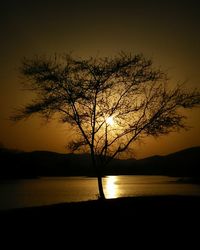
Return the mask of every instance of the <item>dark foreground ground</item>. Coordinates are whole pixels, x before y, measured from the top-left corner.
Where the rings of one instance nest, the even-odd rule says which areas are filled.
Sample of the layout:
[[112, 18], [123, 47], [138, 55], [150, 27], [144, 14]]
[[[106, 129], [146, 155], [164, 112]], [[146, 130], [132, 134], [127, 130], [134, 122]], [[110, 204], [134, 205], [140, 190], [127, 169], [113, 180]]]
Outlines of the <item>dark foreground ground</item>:
[[[157, 196], [153, 197], [133, 197], [110, 199], [103, 201], [99, 200], [82, 202], [66, 203], [40, 207], [16, 209], [7, 211], [0, 211], [1, 232], [5, 232], [10, 240], [6, 242], [12, 242], [13, 235], [24, 241], [25, 236], [32, 239], [28, 241], [34, 243], [39, 233], [45, 243], [55, 238], [56, 233], [59, 240], [63, 240], [68, 242], [72, 241], [72, 244], [80, 243], [86, 247], [91, 240], [95, 240], [96, 244], [105, 243], [104, 240], [108, 239], [117, 245], [118, 240], [125, 242], [129, 241], [133, 243], [140, 238], [139, 244], [148, 243], [147, 239], [152, 240], [151, 245], [155, 243], [159, 245], [158, 237], [162, 241], [161, 245], [175, 240], [184, 246], [185, 242], [188, 241], [191, 250], [191, 244], [196, 241], [199, 242], [200, 212], [200, 197], [176, 196]], [[43, 236], [47, 234], [47, 239]]]
[[200, 217], [200, 197], [182, 196], [152, 196], [148, 197], [129, 197], [113, 199], [99, 200], [93, 200], [82, 202], [63, 203], [59, 204], [43, 206], [39, 207], [23, 208], [4, 211], [0, 211], [0, 220], [18, 220], [39, 221], [47, 219], [48, 220], [61, 220], [66, 222], [75, 221], [87, 221], [87, 222], [95, 220], [100, 222], [108, 220], [128, 220], [137, 222], [141, 221], [150, 220], [159, 222], [159, 220], [168, 221], [173, 220], [186, 222], [192, 220], [199, 221]]

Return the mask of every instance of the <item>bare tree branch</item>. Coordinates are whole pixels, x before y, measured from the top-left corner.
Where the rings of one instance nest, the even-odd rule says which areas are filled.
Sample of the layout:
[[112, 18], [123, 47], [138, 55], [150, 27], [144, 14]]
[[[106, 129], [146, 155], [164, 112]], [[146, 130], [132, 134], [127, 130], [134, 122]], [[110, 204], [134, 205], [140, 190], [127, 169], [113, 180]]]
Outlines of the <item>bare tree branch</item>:
[[147, 59], [142, 55], [134, 55], [121, 52], [119, 55], [113, 58], [101, 58], [77, 59], [68, 54], [62, 57], [56, 56], [52, 58], [48, 58], [36, 57], [32, 59], [24, 59], [20, 70], [25, 79], [24, 88], [36, 93], [36, 99], [21, 109], [15, 112], [11, 119], [17, 121], [38, 113], [46, 119], [50, 119], [54, 114], [60, 114], [62, 121], [69, 123], [75, 127], [79, 132], [74, 140], [69, 144], [69, 148], [73, 151], [86, 147], [90, 152], [93, 164], [96, 170], [99, 185], [100, 195], [103, 196], [103, 190], [101, 180], [101, 167], [98, 159], [101, 159], [101, 164], [106, 164], [120, 153], [126, 151], [135, 141], [144, 136], [158, 136], [169, 133], [186, 127], [181, 109], [188, 109], [199, 106], [200, 102], [200, 93], [197, 89], [191, 90], [184, 89], [184, 85], [178, 85], [173, 88], [169, 88], [167, 84], [168, 80], [166, 74], [161, 71], [153, 68], [152, 61]]

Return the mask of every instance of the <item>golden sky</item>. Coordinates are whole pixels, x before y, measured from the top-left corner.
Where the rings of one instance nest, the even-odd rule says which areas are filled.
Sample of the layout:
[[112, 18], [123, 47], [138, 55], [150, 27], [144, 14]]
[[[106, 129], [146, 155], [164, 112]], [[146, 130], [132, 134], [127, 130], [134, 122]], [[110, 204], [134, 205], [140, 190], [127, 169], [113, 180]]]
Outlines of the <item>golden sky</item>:
[[[168, 73], [173, 83], [180, 82], [187, 80], [188, 88], [199, 87], [200, 81], [200, 34], [199, 30], [200, 22], [199, 8], [200, 2], [196, 0], [170, 0], [166, 1], [146, 0], [95, 0], [63, 0], [33, 1], [17, 0], [9, 1], [3, 0], [1, 4], [0, 26], [1, 30], [0, 85], [0, 141], [5, 147], [26, 150], [48, 150], [60, 152], [66, 152], [65, 146], [72, 135], [66, 125], [60, 124], [56, 120], [47, 125], [36, 117], [32, 119], [13, 124], [8, 119], [13, 110], [31, 99], [30, 93], [21, 90], [18, 68], [23, 57], [32, 57], [36, 55], [51, 55], [55, 53], [73, 52], [75, 56], [85, 57], [92, 56], [111, 56], [123, 50], [127, 52], [142, 53], [146, 56], [152, 58], [156, 67], [160, 67]], [[135, 156], [139, 158], [156, 154], [165, 154], [185, 148], [200, 145], [200, 110], [191, 110], [187, 112], [188, 118], [187, 123], [193, 128], [189, 131], [184, 131], [157, 139], [147, 138], [143, 144], [138, 144], [135, 149]]]

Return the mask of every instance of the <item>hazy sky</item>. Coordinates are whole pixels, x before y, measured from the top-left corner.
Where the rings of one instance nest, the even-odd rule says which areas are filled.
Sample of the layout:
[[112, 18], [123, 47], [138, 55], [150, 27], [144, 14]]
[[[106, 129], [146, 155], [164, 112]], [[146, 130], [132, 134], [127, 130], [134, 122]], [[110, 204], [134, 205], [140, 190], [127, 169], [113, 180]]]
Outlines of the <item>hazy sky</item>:
[[[108, 56], [116, 54], [122, 50], [134, 53], [141, 53], [152, 58], [156, 66], [168, 72], [172, 82], [181, 82], [187, 80], [189, 88], [200, 86], [200, 1], [196, 0], [156, 0], [100, 0], [56, 0], [52, 1], [40, 0], [1, 0], [0, 27], [1, 34], [0, 59], [0, 141], [6, 147], [27, 150], [49, 150], [66, 153], [65, 146], [71, 135], [66, 126], [54, 121], [47, 125], [36, 117], [30, 120], [13, 125], [8, 119], [14, 108], [18, 107], [31, 99], [30, 93], [21, 91], [19, 69], [21, 59], [25, 56], [30, 57], [37, 55], [51, 55], [55, 53], [71, 52], [75, 55], [83, 57], [92, 56]], [[137, 145], [135, 153], [137, 158], [155, 154], [165, 154], [188, 147], [200, 145], [200, 110], [188, 111], [188, 124], [193, 127], [190, 131], [175, 134], [155, 140], [148, 138], [144, 144]]]

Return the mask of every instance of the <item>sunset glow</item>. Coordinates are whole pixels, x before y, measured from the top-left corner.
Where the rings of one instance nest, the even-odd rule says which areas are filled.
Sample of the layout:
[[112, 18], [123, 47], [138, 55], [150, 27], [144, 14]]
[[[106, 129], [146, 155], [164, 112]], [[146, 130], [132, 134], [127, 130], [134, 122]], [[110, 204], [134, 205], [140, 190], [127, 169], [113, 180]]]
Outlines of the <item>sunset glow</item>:
[[[194, 0], [180, 2], [175, 0], [172, 5], [167, 1], [90, 1], [60, 1], [62, 0], [52, 1], [48, 5], [43, 1], [34, 0], [28, 4], [24, 1], [16, 1], [12, 4], [8, 1], [1, 1], [2, 13], [0, 17], [2, 28], [0, 71], [0, 142], [4, 148], [16, 149], [25, 151], [44, 150], [62, 153], [69, 153], [65, 146], [74, 138], [75, 131], [67, 123], [63, 124], [52, 118], [46, 127], [38, 116], [13, 124], [9, 119], [13, 112], [34, 98], [31, 92], [21, 91], [22, 87], [21, 82], [25, 82], [19, 70], [23, 57], [31, 58], [35, 55], [43, 55], [52, 57], [69, 53], [78, 58], [102, 57], [113, 58], [121, 51], [135, 54], [142, 53], [147, 58], [151, 58], [155, 64], [155, 68], [159, 67], [163, 71], [169, 74], [171, 84], [181, 83], [188, 79], [188, 89], [198, 88], [200, 79], [199, 62], [200, 47], [198, 43], [200, 35], [197, 31], [200, 23], [199, 2]], [[135, 145], [135, 157], [142, 158], [155, 155], [165, 155], [186, 148], [200, 145], [200, 110], [183, 111], [182, 115], [188, 117], [187, 123], [191, 130], [185, 130], [155, 139], [151, 137], [146, 138], [143, 145]], [[107, 111], [102, 110], [98, 123], [103, 125], [99, 132], [100, 137], [107, 125], [109, 138], [115, 133], [120, 133], [120, 126], [124, 124], [119, 115], [111, 110]], [[111, 91], [106, 97], [114, 102], [115, 97]], [[101, 73], [104, 71], [102, 67], [102, 71], [98, 72], [98, 77], [102, 79]], [[87, 76], [87, 81], [93, 80]], [[113, 103], [109, 102], [110, 108]], [[80, 78], [77, 78], [77, 85]]]
[[111, 126], [115, 125], [114, 124], [114, 120], [112, 116], [111, 116], [106, 119], [106, 123]]

